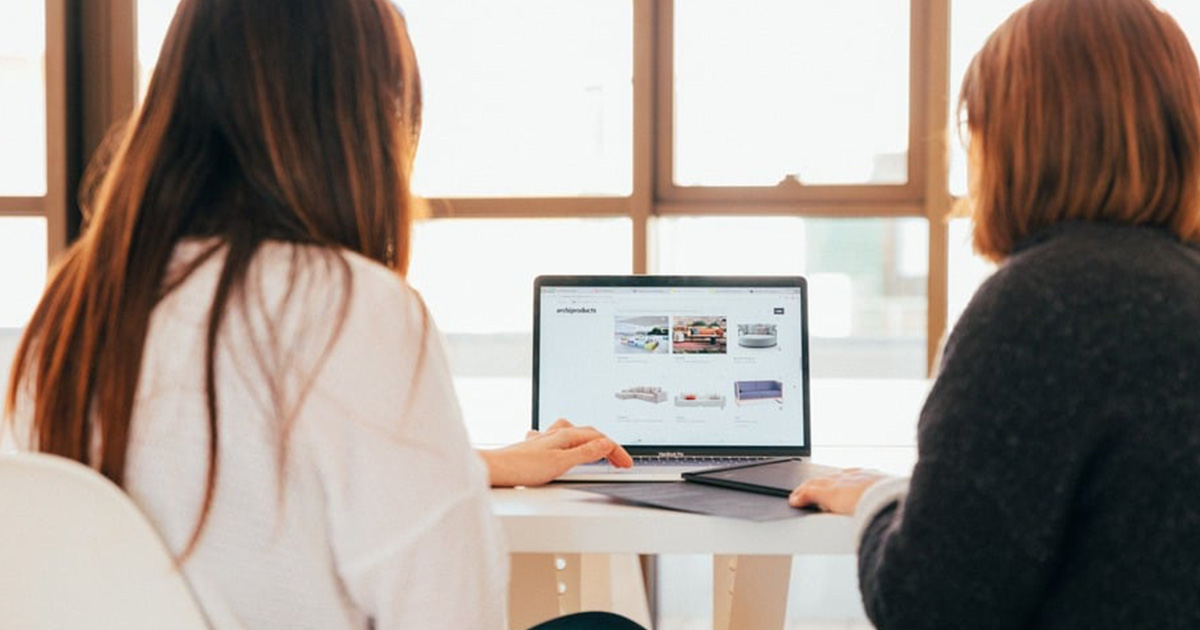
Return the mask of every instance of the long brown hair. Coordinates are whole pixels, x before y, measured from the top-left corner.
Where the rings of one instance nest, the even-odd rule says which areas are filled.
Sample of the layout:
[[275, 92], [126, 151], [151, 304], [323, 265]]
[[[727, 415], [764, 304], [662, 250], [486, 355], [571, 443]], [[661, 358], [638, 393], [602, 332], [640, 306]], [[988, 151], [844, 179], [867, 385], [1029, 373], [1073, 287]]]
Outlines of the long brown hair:
[[406, 273], [411, 219], [408, 178], [420, 123], [421, 95], [416, 61], [401, 14], [385, 0], [183, 0], [172, 22], [146, 96], [95, 191], [89, 225], [54, 270], [22, 340], [14, 362], [6, 405], [10, 416], [25, 391], [31, 396], [35, 448], [92, 465], [116, 483], [122, 484], [134, 402], [151, 311], [179, 279], [165, 277], [176, 245], [183, 239], [205, 238], [224, 249], [225, 258], [208, 318], [205, 375], [209, 431], [207, 487], [199, 521], [184, 556], [195, 546], [210, 508], [217, 476], [218, 431], [214, 360], [218, 335], [229, 303], [240, 295], [252, 257], [267, 240], [314, 246], [345, 264], [337, 252], [349, 250]]
[[1007, 256], [1020, 240], [1048, 226], [1068, 220], [1087, 220], [1164, 227], [1185, 241], [1200, 242], [1200, 71], [1189, 43], [1176, 21], [1146, 0], [1035, 0], [1014, 13], [990, 38], [973, 61], [965, 77], [960, 97], [960, 116], [965, 115], [971, 143], [980, 142], [977, 186], [973, 194], [976, 250], [995, 261]]

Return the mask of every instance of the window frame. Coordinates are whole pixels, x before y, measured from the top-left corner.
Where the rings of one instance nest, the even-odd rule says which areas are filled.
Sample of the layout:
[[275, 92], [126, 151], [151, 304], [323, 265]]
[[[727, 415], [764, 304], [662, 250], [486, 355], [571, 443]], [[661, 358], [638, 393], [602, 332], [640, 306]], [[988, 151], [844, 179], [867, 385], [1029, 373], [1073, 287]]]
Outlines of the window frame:
[[921, 130], [921, 74], [925, 69], [915, 62], [924, 57], [922, 47], [929, 45], [921, 33], [928, 25], [918, 20], [922, 0], [910, 0], [909, 105], [907, 169], [908, 175], [906, 184], [809, 185], [783, 184], [772, 186], [681, 186], [674, 181], [674, 130], [675, 126], [674, 89], [674, 0], [659, 0], [657, 24], [668, 25], [658, 32], [656, 73], [661, 78], [657, 88], [657, 184], [658, 198], [672, 202], [725, 202], [765, 204], [794, 202], [838, 207], [840, 215], [856, 207], [870, 216], [921, 216], [914, 206], [921, 201], [926, 145], [918, 140], [925, 136]]
[[38, 196], [0, 196], [0, 217], [24, 217], [45, 218], [47, 223], [47, 261], [52, 262], [65, 250], [67, 243], [67, 170], [61, 166], [66, 163], [67, 147], [66, 87], [67, 71], [67, 0], [44, 0], [45, 22], [44, 79], [46, 110], [46, 180], [45, 194]]
[[[660, 216], [790, 216], [808, 218], [925, 218], [928, 224], [927, 365], [930, 369], [947, 324], [948, 278], [948, 218], [953, 202], [949, 189], [949, 157], [946, 131], [949, 127], [950, 0], [910, 0], [908, 183], [900, 185], [785, 185], [773, 187], [696, 187], [676, 185], [673, 180], [673, 56], [674, 0], [627, 0], [633, 3], [633, 123], [632, 190], [629, 196], [578, 197], [426, 198], [428, 219], [505, 218], [543, 219], [566, 218], [628, 218], [632, 224], [633, 273], [654, 273], [652, 222]], [[85, 111], [98, 112], [91, 117], [108, 122], [119, 118], [133, 109], [137, 82], [136, 36], [122, 44], [115, 35], [136, 34], [136, 0], [112, 0], [102, 32], [83, 33], [84, 39], [101, 40], [111, 52], [104, 68], [84, 68], [89, 72], [99, 72], [115, 86], [109, 94], [85, 93]], [[51, 256], [59, 253], [65, 240], [66, 179], [52, 169], [54, 179], [43, 205], [52, 221]], [[66, 106], [61, 94], [48, 94], [50, 117], [60, 124], [48, 155], [63, 155], [53, 144], [62, 142]], [[48, 7], [55, 6], [56, 18], [47, 20], [55, 50], [63, 48], [65, 0], [46, 0]], [[87, 146], [93, 146], [94, 130], [84, 134]], [[0, 198], [0, 213], [12, 205]]]
[[947, 324], [948, 280], [948, 218], [954, 201], [949, 192], [949, 157], [946, 133], [949, 123], [949, 0], [910, 0], [910, 61], [908, 182], [902, 185], [826, 185], [759, 187], [683, 187], [673, 182], [674, 0], [632, 0], [634, 9], [633, 130], [633, 191], [629, 197], [565, 197], [437, 198], [428, 200], [431, 219], [478, 218], [550, 218], [625, 217], [633, 222], [633, 273], [653, 273], [651, 223], [655, 218], [670, 216], [791, 216], [807, 218], [926, 218], [929, 226], [926, 359], [930, 373]]
[[80, 220], [75, 194], [87, 157], [98, 146], [113, 123], [126, 118], [135, 106], [135, 0], [110, 0], [100, 3], [76, 3], [69, 0], [44, 0], [46, 39], [44, 63], [46, 107], [46, 190], [43, 196], [0, 196], [0, 217], [43, 217], [47, 223], [47, 260], [52, 265], [65, 251], [78, 232]]

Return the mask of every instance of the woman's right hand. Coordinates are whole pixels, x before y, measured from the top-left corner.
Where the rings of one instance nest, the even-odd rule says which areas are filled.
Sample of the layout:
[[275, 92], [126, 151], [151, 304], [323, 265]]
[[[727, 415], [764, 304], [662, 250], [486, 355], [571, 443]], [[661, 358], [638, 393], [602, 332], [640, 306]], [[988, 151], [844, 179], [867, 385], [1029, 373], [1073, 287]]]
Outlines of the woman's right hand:
[[564, 419], [560, 419], [544, 431], [530, 431], [525, 441], [498, 449], [478, 451], [488, 467], [490, 484], [494, 487], [541, 485], [550, 482], [576, 465], [606, 459], [614, 466], [625, 468], [633, 466], [632, 457], [619, 445], [592, 427], [577, 427]]

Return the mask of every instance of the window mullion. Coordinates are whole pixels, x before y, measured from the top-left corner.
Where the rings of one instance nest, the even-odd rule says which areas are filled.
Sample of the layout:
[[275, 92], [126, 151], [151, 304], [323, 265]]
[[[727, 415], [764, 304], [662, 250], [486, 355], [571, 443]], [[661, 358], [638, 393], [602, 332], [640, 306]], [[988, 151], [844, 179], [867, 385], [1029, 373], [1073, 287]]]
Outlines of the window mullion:
[[45, 0], [46, 21], [45, 76], [46, 84], [46, 152], [47, 168], [46, 195], [38, 206], [47, 219], [47, 258], [52, 262], [65, 250], [68, 243], [68, 207], [70, 196], [68, 192], [69, 180], [67, 167], [68, 145], [67, 91], [68, 71], [68, 33], [67, 0]]
[[920, 108], [920, 116], [912, 119], [919, 125], [916, 143], [923, 147], [923, 180], [925, 205], [929, 226], [929, 259], [927, 294], [927, 359], [929, 374], [933, 373], [939, 346], [947, 325], [948, 309], [948, 216], [952, 207], [952, 198], [949, 191], [949, 173], [947, 136], [949, 108], [950, 0], [928, 0], [913, 3], [913, 75], [920, 75], [921, 85], [914, 84], [914, 93], [922, 95]]
[[655, 151], [658, 127], [655, 123], [656, 79], [658, 75], [656, 39], [664, 25], [658, 22], [655, 0], [634, 0], [633, 21], [634, 34], [633, 75], [633, 191], [630, 201], [629, 212], [632, 223], [632, 271], [639, 274], [649, 272], [651, 256], [650, 216], [654, 213], [654, 196], [656, 164]]

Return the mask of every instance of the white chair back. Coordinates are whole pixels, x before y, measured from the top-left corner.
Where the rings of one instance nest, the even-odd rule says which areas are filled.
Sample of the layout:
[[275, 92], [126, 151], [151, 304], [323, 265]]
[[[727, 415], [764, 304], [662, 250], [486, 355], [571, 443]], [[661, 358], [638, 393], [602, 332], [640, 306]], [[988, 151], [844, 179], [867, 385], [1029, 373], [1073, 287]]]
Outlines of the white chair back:
[[157, 532], [123, 491], [92, 469], [64, 458], [41, 454], [0, 455], [0, 627], [30, 630], [84, 628], [100, 630], [154, 629], [207, 630], [205, 617]]

